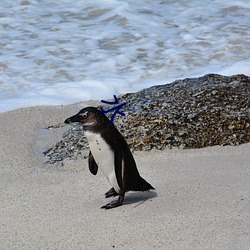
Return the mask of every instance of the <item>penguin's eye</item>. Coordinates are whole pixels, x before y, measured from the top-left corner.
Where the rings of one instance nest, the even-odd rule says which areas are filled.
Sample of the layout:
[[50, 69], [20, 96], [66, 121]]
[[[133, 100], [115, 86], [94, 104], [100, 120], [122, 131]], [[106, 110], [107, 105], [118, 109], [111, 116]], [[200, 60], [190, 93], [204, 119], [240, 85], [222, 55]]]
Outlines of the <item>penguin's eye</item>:
[[81, 113], [79, 114], [82, 118], [86, 119], [88, 117], [88, 113], [86, 111], [85, 113]]

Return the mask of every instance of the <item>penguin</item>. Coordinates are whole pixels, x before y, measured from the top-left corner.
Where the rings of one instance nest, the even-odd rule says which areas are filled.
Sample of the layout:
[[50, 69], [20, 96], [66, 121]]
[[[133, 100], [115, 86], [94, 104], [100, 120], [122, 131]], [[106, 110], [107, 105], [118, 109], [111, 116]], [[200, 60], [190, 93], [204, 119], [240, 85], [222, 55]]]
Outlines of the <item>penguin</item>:
[[68, 124], [76, 122], [80, 123], [82, 126], [90, 148], [88, 163], [90, 172], [95, 176], [100, 168], [106, 178], [112, 187], [109, 191], [105, 193], [105, 198], [118, 196], [118, 199], [111, 202], [101, 207], [104, 209], [111, 209], [122, 205], [125, 197], [125, 193], [129, 191], [147, 191], [155, 189], [148, 182], [141, 177], [137, 168], [136, 163], [132, 154], [126, 141], [117, 129], [101, 111], [94, 107], [86, 107], [81, 110], [75, 115], [66, 119], [64, 123]]

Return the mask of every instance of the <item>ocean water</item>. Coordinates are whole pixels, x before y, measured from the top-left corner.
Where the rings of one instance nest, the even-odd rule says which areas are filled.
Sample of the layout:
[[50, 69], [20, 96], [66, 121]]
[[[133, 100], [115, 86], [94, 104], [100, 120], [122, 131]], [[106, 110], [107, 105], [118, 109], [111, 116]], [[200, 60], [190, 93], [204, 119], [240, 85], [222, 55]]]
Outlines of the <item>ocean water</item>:
[[104, 100], [123, 93], [132, 92], [154, 85], [163, 84], [178, 79], [203, 75], [207, 73], [218, 73], [228, 75], [243, 73], [250, 76], [250, 1], [242, 0], [235, 1], [231, 0], [137, 0], [94, 0], [62, 0], [58, 1], [46, 0], [1, 0], [0, 9], [0, 113], [19, 108], [40, 105], [57, 105], [73, 103], [86, 100]]

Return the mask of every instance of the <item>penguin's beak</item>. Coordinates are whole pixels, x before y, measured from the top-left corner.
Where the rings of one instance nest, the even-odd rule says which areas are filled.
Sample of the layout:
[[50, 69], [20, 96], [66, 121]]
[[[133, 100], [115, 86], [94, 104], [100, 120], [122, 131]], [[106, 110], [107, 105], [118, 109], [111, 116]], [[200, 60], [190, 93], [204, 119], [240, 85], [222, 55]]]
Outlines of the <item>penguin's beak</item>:
[[80, 122], [81, 118], [78, 114], [76, 115], [75, 115], [66, 119], [64, 122], [64, 123], [69, 124], [75, 122]]

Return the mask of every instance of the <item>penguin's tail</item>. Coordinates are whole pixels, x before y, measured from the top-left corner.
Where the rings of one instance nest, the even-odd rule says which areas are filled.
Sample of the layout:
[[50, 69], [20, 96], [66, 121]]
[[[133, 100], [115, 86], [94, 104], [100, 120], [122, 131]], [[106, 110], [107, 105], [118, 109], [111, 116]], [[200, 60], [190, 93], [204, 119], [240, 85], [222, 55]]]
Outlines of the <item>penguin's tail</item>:
[[145, 191], [154, 190], [154, 187], [145, 180], [140, 176], [139, 177], [136, 182], [133, 186], [131, 191]]

